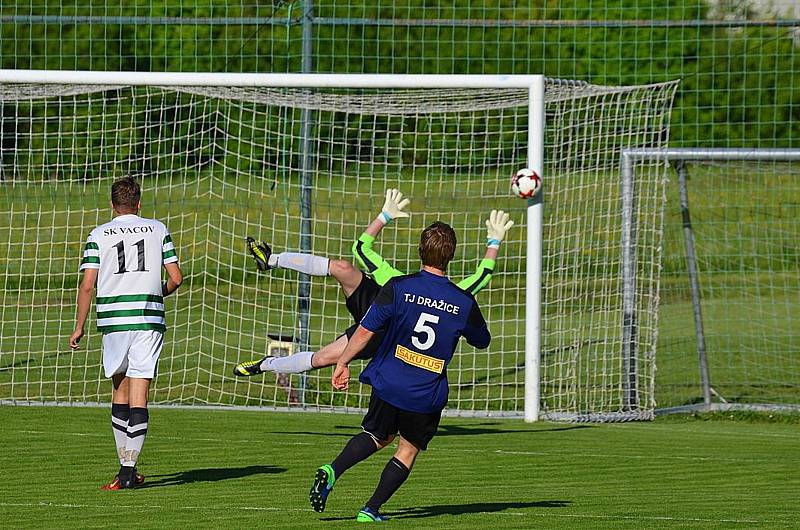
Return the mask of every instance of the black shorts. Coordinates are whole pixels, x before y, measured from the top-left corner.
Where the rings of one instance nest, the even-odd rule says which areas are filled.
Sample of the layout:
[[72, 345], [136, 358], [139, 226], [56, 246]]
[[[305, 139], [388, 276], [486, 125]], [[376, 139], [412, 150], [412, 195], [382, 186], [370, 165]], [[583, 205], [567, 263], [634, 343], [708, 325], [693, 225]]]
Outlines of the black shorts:
[[368, 410], [362, 422], [363, 430], [379, 440], [385, 440], [398, 433], [406, 440], [410, 442], [421, 450], [425, 450], [429, 442], [436, 434], [441, 417], [441, 411], [433, 413], [419, 413], [402, 410], [386, 402], [376, 395], [373, 389], [371, 396]]
[[[346, 307], [357, 324], [361, 321], [376, 298], [381, 288], [373, 278], [369, 277], [365, 274], [362, 274], [362, 279], [358, 286], [349, 297], [346, 298]], [[353, 335], [349, 334], [348, 338]]]
[[[377, 351], [384, 337], [384, 332], [380, 331], [374, 334], [374, 335], [366, 345], [353, 359], [364, 360], [372, 359]], [[343, 335], [346, 335], [349, 340], [359, 326], [359, 324], [354, 324], [348, 328]]]
[[[362, 273], [362, 280], [356, 289], [346, 300], [347, 309], [354, 318], [355, 324], [346, 329], [345, 334], [349, 340], [355, 332], [364, 316], [372, 304], [381, 288], [372, 278]], [[380, 332], [375, 334], [365, 347], [355, 358], [363, 360], [372, 358], [376, 352], [378, 347], [382, 341], [384, 333]]]

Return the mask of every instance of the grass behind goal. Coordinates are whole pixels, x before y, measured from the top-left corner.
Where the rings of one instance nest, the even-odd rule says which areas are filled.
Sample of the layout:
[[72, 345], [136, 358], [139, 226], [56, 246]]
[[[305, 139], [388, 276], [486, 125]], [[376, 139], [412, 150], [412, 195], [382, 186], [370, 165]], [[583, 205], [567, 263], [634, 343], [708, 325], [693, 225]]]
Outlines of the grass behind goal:
[[[171, 188], [170, 195], [154, 201], [153, 190], [164, 187], [158, 180], [145, 179], [144, 215], [174, 219], [169, 223], [187, 279], [177, 296], [167, 301], [169, 332], [153, 398], [157, 401], [251, 405], [286, 401], [285, 390], [271, 374], [254, 381], [232, 379], [230, 369], [242, 356], [262, 351], [269, 333], [289, 333], [294, 327], [297, 274], [289, 270], [257, 274], [244, 249], [244, 235], [269, 238], [271, 219], [264, 214], [274, 209], [276, 201], [293, 209], [291, 195], [279, 188], [252, 202], [248, 194], [230, 193], [230, 184], [213, 180], [210, 174], [197, 174], [190, 188]], [[82, 244], [88, 229], [109, 219], [107, 182], [89, 181], [84, 184], [47, 182], [2, 186], [0, 232], [10, 235], [5, 247], [7, 267], [2, 276], [0, 399], [41, 396], [54, 401], [77, 395], [88, 395], [88, 401], [107, 401], [110, 392], [101, 375], [100, 341], [91, 315], [82, 349], [71, 353], [65, 343], [74, 323], [74, 305]], [[477, 296], [498, 341], [496, 351], [506, 353], [505, 359], [490, 354], [474, 365], [473, 356], [456, 356], [450, 374], [453, 397], [463, 390], [488, 405], [498, 398], [517, 403], [509, 409], [521, 409], [524, 338], [517, 331], [522, 329], [522, 276], [525, 202], [509, 197], [493, 197], [491, 207], [506, 208], [518, 223], [502, 247], [492, 286]], [[665, 253], [656, 380], [656, 401], [658, 408], [692, 403], [701, 396], [679, 212], [666, 217]], [[772, 346], [783, 351], [799, 351], [800, 343], [790, 320], [775, 321], [769, 312], [750, 302], [768, 285], [783, 307], [800, 306], [796, 293], [796, 279], [790, 279], [791, 289], [779, 289], [782, 276], [774, 274], [759, 279], [757, 257], [771, 255], [774, 242], [758, 233], [743, 237], [742, 232], [764, 230], [745, 221], [740, 228], [740, 241], [754, 246], [740, 259], [740, 270], [747, 270], [749, 289], [736, 288], [743, 275], [719, 266], [715, 283], [731, 282], [732, 289], [705, 290], [703, 312], [718, 336], [734, 341], [750, 329], [768, 329]], [[382, 205], [382, 189], [345, 206], [350, 182], [329, 182], [314, 201], [315, 216], [339, 221], [326, 226], [314, 241], [315, 252], [350, 259], [350, 243]], [[465, 211], [457, 196], [425, 197], [412, 178], [398, 179], [396, 183], [412, 200], [412, 218], [390, 225], [375, 246], [402, 269], [415, 270], [415, 237], [430, 219], [425, 209]], [[312, 282], [312, 303], [319, 309], [311, 323], [311, 345], [315, 348], [332, 340], [351, 323], [335, 280], [316, 277]], [[457, 279], [469, 274], [483, 250], [483, 222], [475, 217], [471, 226], [454, 214], [449, 220], [458, 226], [460, 247], [450, 276]], [[760, 375], [755, 356], [718, 356], [719, 347], [709, 344], [713, 383], [743, 381], [746, 374]], [[305, 382], [322, 391], [319, 401], [365, 407], [356, 394], [347, 402], [328, 387], [329, 369]], [[701, 187], [692, 197], [692, 212], [711, 211], [718, 196]], [[760, 386], [763, 395], [782, 395], [787, 402], [798, 402], [797, 386]], [[733, 210], [753, 207], [749, 194], [728, 194], [724, 201]], [[793, 241], [800, 240], [796, 221], [777, 226], [771, 225]], [[748, 325], [726, 318], [727, 309], [738, 304], [748, 308], [742, 315]], [[729, 235], [709, 231], [710, 245], [723, 249], [730, 244]], [[297, 248], [296, 235], [272, 242], [276, 251]], [[483, 182], [464, 177], [465, 195], [475, 195]], [[719, 170], [697, 167], [693, 182], [699, 184]], [[781, 190], [780, 176], [760, 185], [766, 189]], [[211, 215], [220, 227], [212, 238], [206, 219]], [[71, 242], [44, 249], [51, 241]], [[501, 303], [512, 299], [517, 292], [519, 304]], [[299, 387], [300, 376], [292, 376], [291, 384]], [[589, 290], [581, 295], [588, 301], [593, 293]], [[54, 223], [45, 217], [56, 211]]]
[[[406, 528], [631, 529], [654, 528], [793, 528], [800, 516], [796, 499], [800, 484], [795, 463], [800, 459], [799, 420], [791, 417], [781, 422], [763, 416], [750, 420], [725, 416], [712, 421], [673, 416], [644, 423], [585, 425], [446, 418], [427, 452], [421, 455], [409, 479], [385, 507], [391, 525]], [[146, 488], [134, 491], [103, 492], [98, 489], [116, 470], [108, 408], [0, 406], [0, 470], [0, 526], [7, 528], [95, 528], [124, 525], [139, 528], [352, 528], [354, 515], [371, 494], [390, 452], [379, 453], [346, 473], [337, 484], [322, 515], [311, 511], [307, 497], [316, 466], [331, 460], [359, 428], [360, 416], [311, 413], [274, 413], [251, 411], [152, 409], [149, 434], [139, 466], [147, 477]]]
[[[214, 174], [200, 173], [184, 179], [190, 185], [176, 186], [168, 178], [146, 178], [143, 182], [143, 216], [164, 219], [172, 233], [186, 280], [177, 295], [166, 300], [168, 331], [152, 398], [156, 402], [200, 404], [258, 405], [287, 402], [285, 389], [272, 374], [250, 380], [233, 378], [231, 371], [235, 363], [262, 355], [271, 334], [292, 334], [296, 327], [298, 273], [284, 269], [258, 274], [243, 243], [246, 235], [264, 239], [277, 251], [298, 251], [298, 226], [286, 226], [282, 212], [299, 210], [296, 187], [279, 185], [262, 193], [236, 192], [237, 181], [214, 178]], [[96, 332], [93, 308], [80, 350], [70, 351], [65, 341], [74, 326], [75, 297], [80, 276], [77, 270], [87, 232], [110, 218], [108, 181], [9, 184], [2, 188], [0, 232], [9, 234], [0, 326], [4, 348], [0, 363], [0, 399], [71, 400], [71, 396], [85, 396], [85, 402], [106, 401], [109, 394], [101, 374], [100, 335]], [[492, 201], [483, 214], [450, 192], [426, 197], [424, 183], [409, 176], [392, 183], [412, 199], [412, 218], [393, 223], [381, 235], [375, 247], [399, 269], [410, 272], [419, 269], [416, 248], [420, 231], [437, 218], [443, 218], [457, 229], [460, 244], [449, 274], [455, 281], [471, 274], [485, 251], [485, 218], [492, 207], [509, 210], [519, 226], [503, 245], [491, 289], [482, 293], [480, 301], [487, 319], [496, 322], [493, 350], [520, 357], [504, 369], [502, 356], [487, 356], [485, 365], [463, 365], [457, 355], [451, 369], [451, 396], [458, 396], [461, 380], [469, 381], [470, 396], [498, 399], [491, 389], [498, 378], [511, 377], [515, 394], [501, 396], [518, 402], [512, 409], [520, 410], [523, 397], [524, 339], [518, 333], [524, 320], [522, 275], [526, 263], [516, 257], [523, 255], [525, 202], [510, 196]], [[356, 193], [353, 178], [322, 183], [313, 198], [313, 217], [317, 220], [312, 244], [315, 254], [353, 261], [350, 245], [383, 205], [383, 187], [367, 195]], [[313, 278], [311, 296], [310, 348], [315, 349], [332, 341], [353, 322], [334, 278]], [[327, 370], [319, 377], [291, 376], [291, 387], [322, 390], [316, 403], [366, 407], [363, 391], [346, 397], [333, 393], [326, 383], [329, 375]], [[475, 196], [486, 182], [465, 176], [461, 183], [465, 197]], [[515, 304], [500, 303], [510, 295]], [[505, 175], [491, 182], [506, 182]], [[449, 212], [445, 216], [425, 212]]]

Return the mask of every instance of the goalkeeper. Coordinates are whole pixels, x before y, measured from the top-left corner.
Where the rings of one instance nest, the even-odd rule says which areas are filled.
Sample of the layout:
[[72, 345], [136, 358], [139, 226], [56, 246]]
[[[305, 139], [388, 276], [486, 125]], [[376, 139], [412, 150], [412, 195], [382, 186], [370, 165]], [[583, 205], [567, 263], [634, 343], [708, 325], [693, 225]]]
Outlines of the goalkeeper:
[[[354, 256], [367, 275], [348, 261], [331, 259], [304, 253], [288, 253], [274, 254], [266, 243], [247, 238], [248, 247], [260, 271], [276, 268], [285, 268], [315, 276], [332, 276], [339, 282], [346, 297], [346, 305], [355, 323], [335, 340], [316, 351], [302, 351], [283, 357], [266, 356], [259, 359], [239, 363], [234, 368], [233, 375], [246, 377], [259, 374], [267, 371], [286, 374], [303, 372], [335, 365], [382, 286], [392, 278], [405, 274], [388, 264], [372, 247], [376, 237], [386, 225], [396, 219], [410, 217], [405, 210], [410, 201], [397, 189], [389, 189], [381, 212], [358, 238], [352, 248]], [[475, 273], [457, 283], [458, 287], [474, 295], [488, 285], [496, 263], [499, 247], [507, 231], [514, 224], [506, 212], [493, 210], [486, 222], [487, 232], [487, 246], [484, 258], [480, 262]], [[382, 339], [382, 334], [376, 333], [356, 359], [371, 359]]]

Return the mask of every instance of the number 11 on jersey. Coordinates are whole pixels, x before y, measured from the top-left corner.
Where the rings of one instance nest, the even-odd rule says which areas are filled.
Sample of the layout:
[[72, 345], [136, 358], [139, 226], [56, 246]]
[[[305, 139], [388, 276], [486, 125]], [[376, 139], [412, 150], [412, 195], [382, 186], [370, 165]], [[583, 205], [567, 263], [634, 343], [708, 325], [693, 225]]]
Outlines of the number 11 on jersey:
[[126, 269], [125, 244], [123, 240], [119, 241], [117, 244], [113, 245], [117, 250], [118, 266], [118, 271], [114, 274], [123, 274], [127, 272], [147, 272], [145, 265], [145, 240], [142, 239], [132, 245], [137, 247], [138, 268], [133, 271], [129, 271]]

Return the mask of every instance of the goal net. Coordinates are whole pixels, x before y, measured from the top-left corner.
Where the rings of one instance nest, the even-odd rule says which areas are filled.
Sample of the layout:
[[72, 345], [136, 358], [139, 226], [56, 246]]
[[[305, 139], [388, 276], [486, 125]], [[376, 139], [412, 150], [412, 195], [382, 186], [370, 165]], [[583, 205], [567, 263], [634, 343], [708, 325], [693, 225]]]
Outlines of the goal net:
[[[670, 154], [677, 185], [671, 186], [666, 225], [659, 357], [656, 393], [659, 408], [685, 410], [693, 408], [800, 409], [800, 331], [794, 324], [800, 305], [800, 149], [675, 149]], [[652, 155], [663, 160], [664, 153]]]
[[[385, 189], [396, 186], [411, 199], [411, 217], [386, 227], [375, 246], [398, 269], [411, 272], [420, 268], [416, 251], [420, 231], [437, 218], [454, 226], [460, 245], [447, 274], [456, 281], [472, 273], [485, 250], [485, 220], [492, 209], [508, 210], [516, 223], [503, 244], [491, 284], [477, 296], [494, 338], [488, 350], [477, 351], [462, 342], [449, 370], [451, 392], [447, 413], [521, 417], [524, 405], [525, 341], [526, 203], [509, 194], [510, 175], [528, 161], [529, 93], [527, 89], [341, 89], [222, 86], [136, 86], [0, 83], [0, 208], [2, 311], [0, 318], [0, 401], [20, 403], [102, 403], [110, 401], [110, 386], [101, 371], [101, 341], [91, 316], [81, 349], [71, 351], [66, 341], [74, 325], [78, 267], [88, 230], [111, 219], [109, 200], [112, 180], [130, 174], [142, 182], [142, 216], [161, 219], [171, 231], [186, 280], [177, 295], [166, 300], [168, 332], [151, 398], [153, 403], [345, 410], [366, 409], [370, 389], [357, 384], [344, 394], [331, 391], [329, 369], [298, 375], [234, 377], [231, 369], [240, 361], [305, 349], [315, 350], [337, 338], [352, 322], [334, 278], [306, 278], [286, 269], [258, 273], [246, 253], [245, 236], [269, 242], [274, 252], [293, 251], [349, 259], [352, 242], [381, 209]], [[675, 83], [616, 88], [547, 79], [545, 87], [545, 206], [541, 322], [541, 417], [646, 419], [652, 415], [661, 230], [667, 165], [657, 161], [638, 162], [633, 202], [623, 202], [618, 162], [622, 148], [666, 146]], [[624, 203], [635, 219], [635, 335], [623, 324], [622, 242]]]

